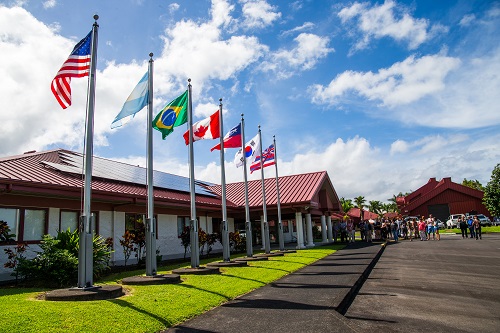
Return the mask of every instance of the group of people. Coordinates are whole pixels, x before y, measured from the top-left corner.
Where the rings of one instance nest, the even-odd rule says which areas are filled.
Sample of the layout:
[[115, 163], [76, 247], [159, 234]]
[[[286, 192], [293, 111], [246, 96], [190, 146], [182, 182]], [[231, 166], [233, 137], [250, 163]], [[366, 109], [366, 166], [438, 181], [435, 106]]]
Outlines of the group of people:
[[475, 216], [470, 216], [466, 217], [460, 217], [457, 224], [461, 230], [462, 238], [469, 238], [468, 235], [469, 233], [471, 239], [475, 238], [476, 240], [481, 239], [482, 239], [481, 226], [479, 219]]
[[[436, 220], [431, 214], [427, 219], [423, 216], [419, 219], [416, 218], [404, 220], [399, 217], [388, 219], [378, 219], [372, 222], [367, 220], [361, 222], [356, 226], [359, 228], [362, 241], [371, 242], [374, 240], [383, 240], [392, 239], [397, 242], [401, 239], [408, 239], [412, 242], [414, 238], [422, 241], [433, 240], [440, 240], [439, 228]], [[333, 235], [336, 242], [339, 235], [341, 242], [354, 242], [355, 236], [355, 226], [351, 220], [349, 219], [334, 224]]]

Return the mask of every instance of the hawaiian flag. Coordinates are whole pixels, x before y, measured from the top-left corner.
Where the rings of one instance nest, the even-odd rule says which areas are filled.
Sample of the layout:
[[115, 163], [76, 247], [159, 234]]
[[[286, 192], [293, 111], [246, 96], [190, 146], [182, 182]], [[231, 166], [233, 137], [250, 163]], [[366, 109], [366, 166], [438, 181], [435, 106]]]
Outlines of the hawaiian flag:
[[89, 76], [90, 68], [91, 52], [92, 30], [88, 35], [77, 44], [68, 58], [63, 64], [53, 80], [51, 85], [51, 89], [60, 106], [64, 109], [71, 105], [71, 78], [75, 77], [76, 78]]
[[[275, 164], [275, 149], [274, 144], [272, 144], [266, 149], [262, 152], [262, 159], [263, 167], [265, 167], [270, 166]], [[250, 166], [250, 171], [252, 174], [254, 170], [255, 171], [260, 170], [260, 166], [261, 156], [257, 156], [255, 160]]]
[[[223, 140], [224, 144], [224, 148], [240, 148], [242, 144], [241, 139], [241, 123], [238, 124], [238, 125], [234, 127], [225, 135]], [[220, 143], [215, 146], [211, 148], [211, 151], [216, 150], [220, 150]]]
[[[219, 113], [219, 109], [215, 113], [208, 117], [195, 123], [192, 127], [193, 133], [193, 141], [196, 141], [204, 139], [213, 139], [220, 138], [220, 130]], [[189, 130], [184, 133], [183, 137], [184, 137], [186, 145], [190, 144], [189, 143]]]

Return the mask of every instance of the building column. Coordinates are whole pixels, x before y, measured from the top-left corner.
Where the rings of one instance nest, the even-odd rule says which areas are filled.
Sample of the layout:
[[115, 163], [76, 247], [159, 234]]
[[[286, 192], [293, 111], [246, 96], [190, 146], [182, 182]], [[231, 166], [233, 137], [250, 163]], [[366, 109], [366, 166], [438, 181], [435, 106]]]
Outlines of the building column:
[[261, 233], [262, 245], [261, 250], [265, 250], [265, 245], [266, 240], [265, 233], [264, 216], [260, 216], [261, 229]]
[[312, 227], [311, 215], [312, 214], [308, 213], [306, 215], [307, 234], [307, 246], [309, 247], [313, 247], [314, 245]]
[[296, 247], [297, 249], [301, 249], [305, 248], [304, 244], [302, 218], [302, 213], [300, 212], [296, 212], [295, 216], [296, 226], [297, 245]]
[[326, 222], [326, 218], [323, 214], [321, 217], [321, 228], [322, 238], [322, 242], [325, 243], [327, 242], [327, 235]]
[[326, 217], [327, 221], [327, 225], [328, 229], [327, 228], [328, 238], [328, 242], [333, 242], [333, 233], [331, 217], [330, 215]]

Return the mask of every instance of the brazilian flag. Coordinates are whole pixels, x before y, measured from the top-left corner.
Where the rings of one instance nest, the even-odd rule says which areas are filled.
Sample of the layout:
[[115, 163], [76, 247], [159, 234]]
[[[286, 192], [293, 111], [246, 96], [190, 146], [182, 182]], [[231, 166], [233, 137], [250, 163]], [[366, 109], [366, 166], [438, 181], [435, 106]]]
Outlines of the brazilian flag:
[[173, 131], [175, 127], [185, 124], [187, 121], [187, 113], [188, 91], [186, 90], [183, 94], [178, 97], [165, 106], [158, 114], [155, 118], [152, 123], [153, 128], [161, 132], [163, 140]]

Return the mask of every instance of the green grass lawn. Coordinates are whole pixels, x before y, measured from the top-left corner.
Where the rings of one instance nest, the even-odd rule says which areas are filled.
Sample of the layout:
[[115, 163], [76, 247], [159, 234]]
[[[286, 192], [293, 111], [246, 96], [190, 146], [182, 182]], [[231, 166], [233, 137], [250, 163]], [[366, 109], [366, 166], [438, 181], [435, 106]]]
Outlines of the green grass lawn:
[[[221, 268], [222, 275], [183, 275], [181, 284], [150, 286], [124, 286], [128, 295], [112, 300], [77, 302], [51, 302], [38, 299], [46, 289], [0, 287], [0, 331], [7, 332], [156, 332], [186, 320], [248, 292], [263, 286], [324, 257], [343, 247], [343, 245], [331, 245], [302, 250], [280, 257], [273, 257], [266, 261], [251, 262], [248, 267]], [[143, 274], [143, 270], [115, 274], [95, 283], [97, 285], [116, 284], [124, 277]], [[159, 267], [159, 274], [166, 273], [187, 264]], [[203, 265], [208, 261], [202, 261]]]
[[[482, 227], [481, 230], [482, 234], [493, 233], [500, 233], [500, 226], [490, 226], [488, 227]], [[461, 235], [461, 230], [458, 228], [454, 228], [450, 229], [446, 229], [440, 230], [441, 235], [442, 234], [445, 233], [460, 233]]]

